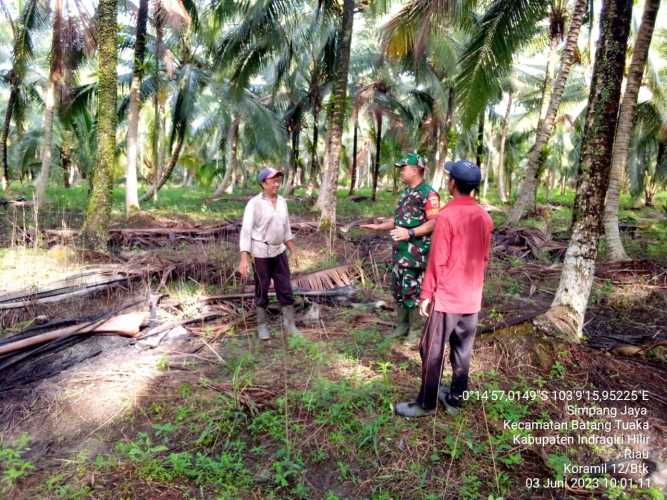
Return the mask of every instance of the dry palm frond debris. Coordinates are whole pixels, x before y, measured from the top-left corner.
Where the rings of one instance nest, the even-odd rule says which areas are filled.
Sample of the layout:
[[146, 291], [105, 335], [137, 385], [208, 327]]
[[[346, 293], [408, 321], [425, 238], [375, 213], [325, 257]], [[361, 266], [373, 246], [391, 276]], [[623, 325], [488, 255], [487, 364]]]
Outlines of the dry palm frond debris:
[[29, 288], [0, 295], [0, 310], [4, 310], [22, 308], [40, 304], [50, 303], [91, 294], [114, 285], [126, 283], [138, 275], [131, 271], [121, 270], [116, 267], [89, 270], [52, 283], [40, 289]]
[[557, 258], [561, 258], [564, 254], [567, 247], [566, 243], [555, 241], [548, 234], [541, 230], [536, 228], [501, 228], [494, 233], [493, 251], [497, 254], [503, 253], [516, 257], [524, 258], [529, 257], [542, 260], [546, 257]]
[[[224, 239], [229, 235], [239, 232], [239, 223], [226, 223], [221, 225], [197, 227], [158, 227], [110, 229], [110, 245], [114, 247], [124, 247], [147, 248], [161, 247], [178, 243], [208, 243], [218, 240]], [[79, 232], [71, 229], [49, 229], [44, 231], [46, 242], [48, 246], [69, 242], [78, 236]]]
[[[125, 228], [112, 228], [109, 232], [110, 237], [109, 244], [113, 247], [154, 248], [165, 247], [176, 243], [195, 244], [205, 244], [228, 239], [230, 235], [237, 234], [241, 228], [241, 221], [232, 221], [219, 224], [188, 224], [182, 223], [177, 225]], [[80, 231], [71, 229], [47, 229], [43, 231], [45, 242], [48, 246], [73, 242], [78, 236]], [[292, 231], [297, 232], [314, 232], [318, 230], [318, 223], [310, 221], [291, 222]]]
[[667, 270], [654, 261], [648, 260], [633, 260], [617, 262], [607, 263], [603, 266], [598, 266], [596, 272], [596, 276], [604, 279], [610, 279], [614, 284], [641, 283], [655, 286], [659, 288], [667, 288]]
[[274, 400], [282, 391], [282, 388], [278, 389], [265, 386], [243, 386], [237, 387], [232, 384], [226, 383], [214, 384], [210, 382], [201, 384], [205, 387], [227, 395], [235, 400], [249, 411], [254, 414], [262, 409], [275, 407]]
[[303, 291], [309, 290], [318, 291], [346, 286], [351, 284], [354, 278], [356, 272], [353, 266], [349, 265], [342, 265], [310, 273], [295, 277], [292, 281], [293, 288]]

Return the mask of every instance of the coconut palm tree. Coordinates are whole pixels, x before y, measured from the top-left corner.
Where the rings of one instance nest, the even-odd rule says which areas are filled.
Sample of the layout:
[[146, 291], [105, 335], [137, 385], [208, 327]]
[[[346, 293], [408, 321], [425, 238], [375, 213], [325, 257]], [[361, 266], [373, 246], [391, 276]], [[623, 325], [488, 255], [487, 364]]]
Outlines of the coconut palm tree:
[[18, 19], [14, 23], [7, 9], [3, 8], [7, 16], [7, 20], [11, 27], [13, 36], [12, 67], [4, 78], [10, 87], [10, 91], [0, 140], [0, 160], [2, 164], [2, 171], [0, 177], [0, 187], [5, 190], [10, 179], [8, 160], [8, 143], [11, 121], [13, 117], [17, 128], [21, 128], [23, 116], [29, 91], [23, 86], [29, 63], [33, 56], [32, 45], [32, 32], [42, 25], [45, 16], [43, 4], [37, 0], [28, 0], [22, 5]]
[[386, 118], [394, 122], [401, 122], [401, 115], [405, 116], [408, 114], [395, 95], [387, 74], [361, 87], [355, 94], [353, 116], [358, 117], [360, 113], [365, 112], [369, 114], [374, 126], [375, 159], [373, 173], [372, 196], [372, 201], [376, 201], [377, 186], [381, 160], [381, 154], [383, 122]]
[[453, 85], [453, 80], [458, 70], [457, 65], [464, 38], [460, 28], [470, 27], [474, 2], [461, 2], [459, 6], [454, 2], [445, 2], [441, 5], [436, 2], [410, 2], [383, 26], [383, 51], [390, 60], [398, 62], [403, 70], [414, 73], [416, 90], [412, 95], [422, 109], [422, 117], [419, 121], [424, 125], [417, 149], [424, 152], [431, 167], [431, 182], [436, 190], [440, 190], [444, 177], [444, 171], [440, 166], [447, 157], [455, 136], [453, 121], [456, 104], [456, 95]]
[[117, 63], [117, 26], [116, 22], [117, 10], [117, 0], [100, 0], [98, 10], [97, 34], [98, 48], [97, 136], [97, 155], [95, 171], [92, 178], [92, 188], [89, 196], [82, 233], [83, 243], [94, 248], [106, 248], [111, 207], [112, 176], [115, 157], [117, 113], [116, 115], [117, 83], [116, 67]]
[[632, 0], [604, 0], [600, 17], [600, 31], [580, 153], [576, 198], [573, 210], [572, 232], [566, 253], [558, 289], [550, 308], [546, 313], [535, 320], [537, 326], [548, 333], [559, 336], [571, 342], [581, 342], [584, 316], [593, 282], [598, 239], [601, 235], [601, 221], [604, 208], [604, 200], [608, 183], [614, 137], [618, 116], [618, 109], [625, 64], [625, 57], [632, 13]]
[[171, 131], [168, 143], [168, 147], [170, 151], [169, 160], [164, 169], [158, 168], [159, 174], [150, 189], [141, 197], [140, 201], [145, 201], [152, 198], [164, 186], [171, 176], [176, 166], [185, 142], [187, 132], [195, 107], [196, 100], [201, 91], [208, 81], [209, 75], [193, 60], [189, 60], [192, 55], [184, 48], [184, 53], [177, 74], [177, 91], [172, 109], [172, 120]]
[[38, 211], [44, 200], [50, 169], [52, 153], [53, 126], [54, 112], [56, 104], [58, 87], [60, 85], [64, 70], [63, 31], [63, 0], [54, 0], [53, 21], [49, 78], [46, 91], [43, 124], [44, 131], [41, 156], [42, 160], [39, 176], [35, 182], [35, 207]]
[[339, 29], [337, 52], [330, 108], [327, 119], [327, 131], [324, 172], [317, 203], [320, 213], [319, 228], [327, 230], [334, 226], [336, 221], [336, 197], [340, 164], [342, 140], [347, 92], [347, 84], [352, 36], [355, 4], [354, 0], [343, 0], [342, 13]]
[[667, 180], [667, 113], [653, 102], [647, 101], [639, 104], [636, 110], [634, 122], [634, 133], [629, 150], [629, 157], [627, 165], [627, 171], [630, 182], [630, 194], [634, 197], [639, 197], [643, 195], [646, 206], [653, 206], [653, 199], [659, 187], [664, 187]]
[[506, 94], [507, 98], [507, 104], [505, 113], [503, 117], [499, 139], [498, 156], [498, 161], [496, 169], [497, 175], [497, 186], [499, 197], [502, 203], [506, 203], [508, 199], [505, 178], [505, 156], [506, 144], [510, 126], [510, 116], [512, 111], [513, 101], [513, 89], [510, 83], [510, 86]]
[[250, 149], [255, 150], [261, 158], [281, 159], [285, 157], [285, 150], [286, 130], [279, 114], [267, 105], [268, 98], [262, 98], [261, 94], [266, 92], [261, 88], [249, 88], [244, 90], [239, 94], [234, 85], [225, 79], [215, 80], [211, 83], [211, 90], [220, 97], [215, 108], [207, 110], [214, 121], [224, 124], [221, 131], [225, 138], [224, 142], [226, 149], [225, 155], [226, 159], [224, 175], [211, 197], [214, 199], [232, 191], [235, 178], [240, 177], [238, 156], [241, 143], [241, 130], [248, 146], [247, 154], [251, 153]]
[[631, 139], [633, 122], [639, 93], [660, 3], [660, 0], [645, 0], [644, 11], [634, 46], [619, 114], [619, 120], [612, 155], [612, 166], [607, 194], [604, 221], [605, 232], [608, 251], [608, 258], [613, 261], [630, 259], [626, 253], [621, 240], [618, 225], [619, 198], [621, 183], [626, 167]]
[[137, 173], [137, 165], [138, 153], [137, 149], [139, 121], [139, 114], [141, 105], [140, 92], [141, 83], [143, 75], [148, 14], [148, 0], [140, 0], [138, 9], [132, 81], [130, 91], [130, 97], [127, 138], [126, 194], [125, 204], [127, 214], [139, 208]]
[[[540, 159], [544, 157], [542, 150], [547, 144], [552, 134], [561, 100], [570, 71], [570, 69], [576, 58], [577, 44], [580, 29], [586, 12], [587, 0], [576, 0], [570, 18], [570, 25], [561, 57], [558, 73], [552, 85], [549, 81], [545, 81], [545, 89], [550, 89], [543, 97], [543, 104], [548, 102], [548, 106], [540, 118], [537, 129], [535, 142], [529, 154], [524, 179], [519, 190], [519, 194], [508, 219], [508, 224], [516, 224], [533, 204], [536, 190], [537, 176], [540, 165]], [[552, 17], [555, 10], [552, 8]], [[552, 36], [552, 48], [554, 36]]]

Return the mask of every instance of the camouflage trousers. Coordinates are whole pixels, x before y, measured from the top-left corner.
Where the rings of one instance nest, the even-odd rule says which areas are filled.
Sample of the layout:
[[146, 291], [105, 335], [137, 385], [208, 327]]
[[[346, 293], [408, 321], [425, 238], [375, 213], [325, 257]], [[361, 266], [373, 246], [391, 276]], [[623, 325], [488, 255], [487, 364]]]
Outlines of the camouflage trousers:
[[424, 270], [420, 268], [404, 267], [398, 266], [395, 262], [392, 268], [392, 289], [393, 295], [398, 304], [410, 309], [416, 307], [419, 301], [422, 279]]

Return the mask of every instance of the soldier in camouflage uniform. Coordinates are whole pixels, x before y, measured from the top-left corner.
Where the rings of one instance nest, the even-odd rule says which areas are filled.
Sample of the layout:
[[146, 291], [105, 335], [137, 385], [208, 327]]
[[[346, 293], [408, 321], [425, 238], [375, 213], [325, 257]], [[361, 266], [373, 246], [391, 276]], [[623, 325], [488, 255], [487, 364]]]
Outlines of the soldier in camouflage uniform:
[[391, 230], [391, 235], [394, 241], [392, 275], [392, 291], [398, 307], [398, 323], [393, 333], [396, 336], [407, 336], [406, 343], [413, 344], [419, 338], [420, 332], [413, 327], [416, 321], [418, 303], [423, 272], [426, 267], [431, 240], [430, 236], [440, 207], [439, 195], [431, 186], [424, 181], [424, 162], [419, 155], [412, 153], [394, 165], [401, 170], [401, 181], [408, 186], [401, 192], [393, 220], [380, 224], [367, 224], [360, 227], [376, 230]]

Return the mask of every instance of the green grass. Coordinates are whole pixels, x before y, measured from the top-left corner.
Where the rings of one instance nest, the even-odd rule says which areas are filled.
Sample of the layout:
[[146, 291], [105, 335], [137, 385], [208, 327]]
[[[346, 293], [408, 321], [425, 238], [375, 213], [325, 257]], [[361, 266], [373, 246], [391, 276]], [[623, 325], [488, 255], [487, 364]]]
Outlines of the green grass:
[[[258, 193], [259, 189], [253, 189], [238, 191], [219, 200], [211, 202], [207, 200], [213, 192], [213, 188], [190, 187], [184, 188], [167, 184], [159, 191], [157, 203], [149, 200], [142, 204], [142, 209], [156, 215], [185, 215], [198, 219], [212, 219], [216, 218], [235, 219], [242, 217], [246, 199]], [[376, 203], [370, 201], [370, 189], [358, 190], [355, 195], [368, 196], [369, 200], [354, 202], [347, 197], [348, 190], [340, 189], [337, 194], [337, 213], [340, 218], [347, 219], [381, 216], [391, 217], [395, 206], [397, 194], [386, 190], [378, 190]], [[84, 183], [70, 188], [60, 186], [50, 185], [47, 191], [47, 199], [52, 210], [84, 210], [86, 206], [88, 188]], [[305, 190], [297, 189], [289, 199], [288, 205], [290, 214], [304, 216], [312, 215], [312, 207], [304, 202]], [[112, 216], [117, 217], [124, 217], [124, 188], [116, 186], [113, 190], [112, 199]], [[32, 200], [33, 186], [13, 183], [12, 192]], [[140, 195], [146, 190], [142, 188]]]
[[31, 440], [30, 436], [26, 434], [22, 434], [12, 443], [5, 443], [0, 441], [0, 493], [9, 491], [20, 479], [25, 477], [30, 474], [34, 467], [33, 463], [24, 457], [30, 450], [29, 444]]
[[[389, 403], [412, 396], [419, 384], [417, 359], [402, 367], [405, 357], [379, 347], [383, 340], [383, 331], [361, 326], [336, 337], [335, 341], [300, 339], [290, 342], [286, 356], [273, 348], [248, 351], [246, 339], [230, 339], [222, 353], [226, 364], [201, 376], [198, 383], [175, 383], [170, 390], [164, 386], [154, 400], [143, 401], [120, 425], [122, 431], [108, 435], [109, 449], [94, 456], [65, 460], [49, 468], [49, 476], [31, 490], [38, 496], [73, 498], [120, 496], [130, 498], [169, 492], [181, 497], [240, 498], [259, 495], [264, 498], [318, 498], [326, 491], [326, 498], [439, 498], [446, 489], [455, 498], [511, 498], [524, 491], [523, 469], [529, 465], [534, 470], [535, 453], [513, 443], [515, 436], [527, 436], [527, 430], [505, 430], [503, 423], [559, 418], [558, 409], [536, 400], [488, 397], [468, 401], [465, 410], [454, 419], [441, 413], [437, 419], [407, 420], [392, 416]], [[518, 374], [511, 379], [495, 370], [477, 371], [471, 376], [471, 388], [490, 394], [500, 390], [520, 392], [573, 386], [578, 369], [563, 351], [548, 381]], [[25, 459], [27, 439], [0, 450], [0, 465], [11, 464], [12, 486], [21, 485], [33, 464]], [[540, 477], [558, 479], [566, 462], [575, 460], [582, 449], [549, 449]], [[279, 390], [269, 406], [253, 409], [244, 403], [243, 389], [258, 385]], [[220, 393], [208, 389], [211, 384], [230, 383], [233, 389]], [[287, 369], [286, 393], [283, 389], [283, 368]], [[342, 314], [336, 321], [348, 322]], [[94, 474], [94, 485], [87, 481]]]

